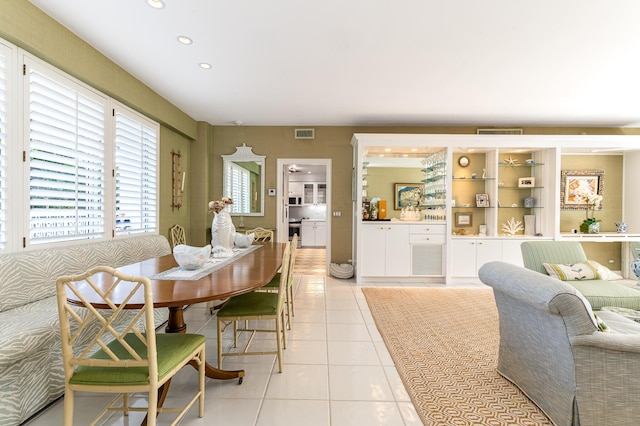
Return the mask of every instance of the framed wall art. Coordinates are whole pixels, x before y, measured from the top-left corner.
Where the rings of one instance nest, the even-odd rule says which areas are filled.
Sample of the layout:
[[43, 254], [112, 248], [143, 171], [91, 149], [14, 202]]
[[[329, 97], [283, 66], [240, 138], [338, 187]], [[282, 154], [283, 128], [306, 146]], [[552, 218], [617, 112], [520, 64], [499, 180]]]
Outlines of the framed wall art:
[[476, 207], [482, 207], [487, 208], [485, 207], [490, 207], [488, 194], [476, 194]]
[[576, 210], [586, 209], [590, 207], [587, 201], [586, 194], [603, 195], [604, 179], [604, 170], [561, 170], [561, 209]]
[[535, 177], [523, 177], [518, 179], [518, 187], [534, 187], [535, 185]]
[[394, 199], [394, 209], [397, 210], [408, 207], [415, 207], [419, 205], [424, 191], [424, 184], [418, 183], [395, 183]]
[[455, 226], [458, 227], [471, 227], [472, 225], [472, 213], [468, 212], [456, 212], [455, 215]]

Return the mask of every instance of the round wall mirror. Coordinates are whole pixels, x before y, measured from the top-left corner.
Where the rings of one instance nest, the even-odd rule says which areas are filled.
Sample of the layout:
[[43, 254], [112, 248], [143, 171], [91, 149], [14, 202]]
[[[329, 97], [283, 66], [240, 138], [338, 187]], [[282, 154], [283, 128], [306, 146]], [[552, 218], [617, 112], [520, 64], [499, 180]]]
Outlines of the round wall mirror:
[[462, 167], [466, 167], [469, 165], [470, 161], [468, 157], [466, 156], [461, 156], [458, 161], [458, 164]]

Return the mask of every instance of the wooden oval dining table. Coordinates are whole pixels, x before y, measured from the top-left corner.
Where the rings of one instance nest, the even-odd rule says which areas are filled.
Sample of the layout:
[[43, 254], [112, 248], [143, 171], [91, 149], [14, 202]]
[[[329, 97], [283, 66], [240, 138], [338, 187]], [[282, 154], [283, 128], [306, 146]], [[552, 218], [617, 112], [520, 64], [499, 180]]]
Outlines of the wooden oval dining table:
[[[169, 308], [169, 316], [165, 332], [170, 333], [185, 333], [187, 328], [183, 314], [185, 306], [215, 300], [220, 300], [256, 290], [270, 282], [282, 265], [285, 244], [273, 242], [254, 243], [259, 247], [198, 279], [153, 279], [154, 276], [178, 266], [172, 254], [150, 259], [118, 268], [121, 272], [133, 276], [149, 277], [151, 279], [154, 308]], [[241, 381], [245, 370], [222, 370], [206, 364], [206, 377], [225, 380], [237, 378]], [[98, 297], [89, 286], [77, 285], [81, 293], [95, 308], [109, 308], [98, 302]], [[141, 292], [139, 297], [135, 296], [127, 302], [126, 309], [140, 309], [143, 304], [143, 296]], [[67, 298], [71, 304], [81, 305], [80, 301], [74, 298], [73, 293], [68, 293]], [[111, 282], [97, 279], [101, 289], [106, 290]], [[117, 304], [123, 300], [116, 291], [112, 295], [112, 300]], [[123, 291], [123, 297], [127, 294]]]

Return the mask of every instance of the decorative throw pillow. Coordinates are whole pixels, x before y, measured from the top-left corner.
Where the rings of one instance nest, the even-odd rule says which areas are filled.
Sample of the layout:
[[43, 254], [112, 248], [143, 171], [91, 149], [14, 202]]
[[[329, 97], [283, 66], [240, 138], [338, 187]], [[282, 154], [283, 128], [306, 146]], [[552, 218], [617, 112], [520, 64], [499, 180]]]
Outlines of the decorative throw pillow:
[[585, 261], [587, 262], [572, 264], [556, 264], [542, 263], [549, 276], [556, 278], [563, 281], [588, 280], [601, 279], [596, 266], [590, 261]]
[[603, 265], [597, 262], [593, 261], [590, 260], [589, 262], [595, 265], [597, 269], [598, 274], [601, 276], [601, 279], [606, 280], [619, 280], [624, 278], [620, 275], [610, 270], [610, 269]]
[[611, 333], [615, 332], [595, 313], [594, 314], [594, 318], [595, 316], [597, 326], [599, 331], [604, 332]]

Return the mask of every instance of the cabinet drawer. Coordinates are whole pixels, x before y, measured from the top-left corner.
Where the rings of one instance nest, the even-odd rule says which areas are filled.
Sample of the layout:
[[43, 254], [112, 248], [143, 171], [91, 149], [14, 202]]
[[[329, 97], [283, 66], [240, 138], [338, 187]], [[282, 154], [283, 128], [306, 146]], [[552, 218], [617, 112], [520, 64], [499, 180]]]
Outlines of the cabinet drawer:
[[424, 224], [414, 224], [410, 225], [410, 234], [446, 234], [446, 224], [430, 224], [426, 223]]
[[410, 244], [445, 244], [446, 239], [444, 234], [410, 234]]

